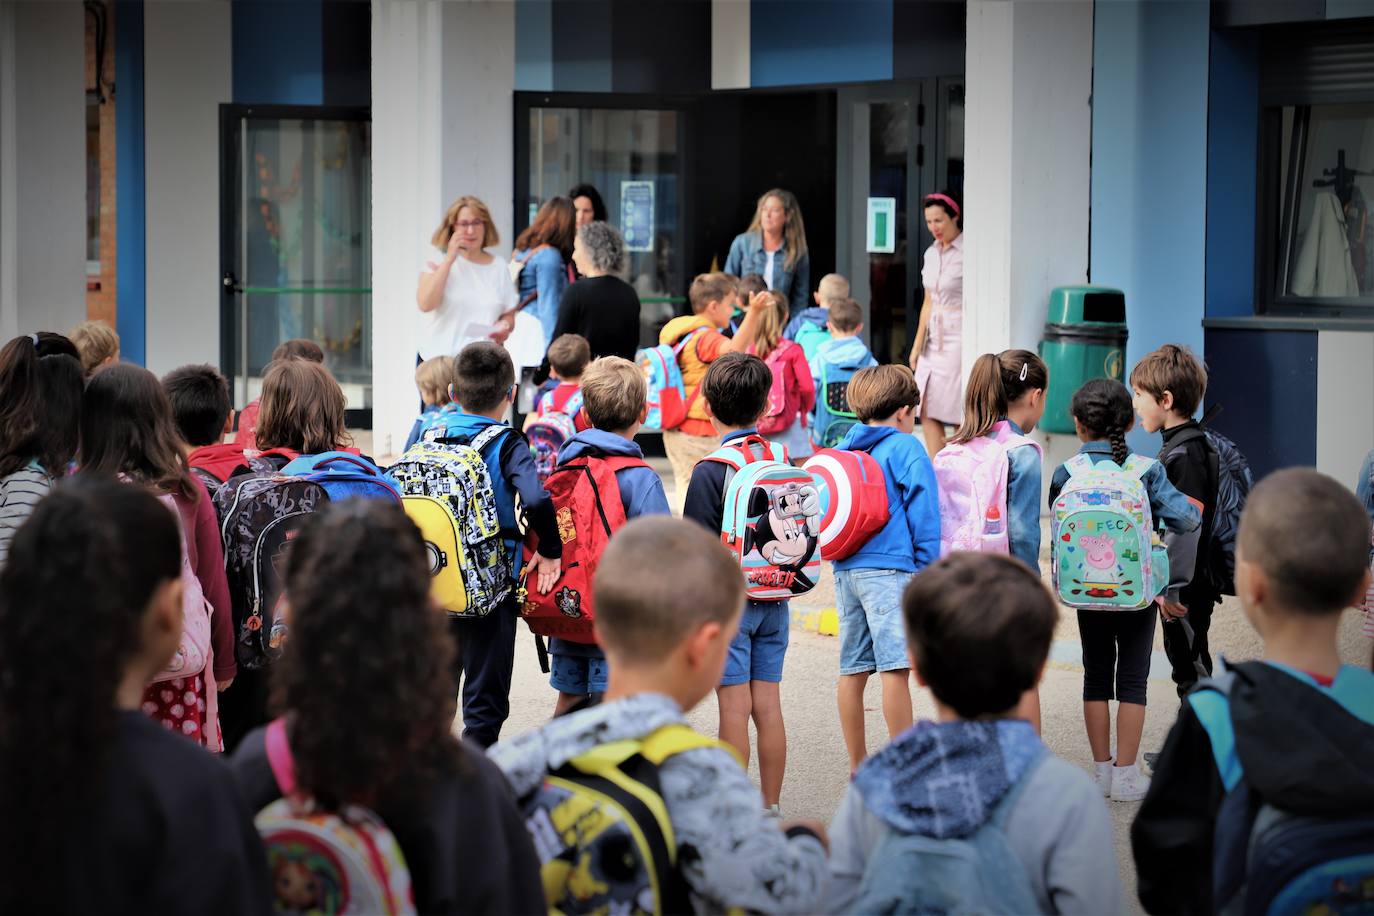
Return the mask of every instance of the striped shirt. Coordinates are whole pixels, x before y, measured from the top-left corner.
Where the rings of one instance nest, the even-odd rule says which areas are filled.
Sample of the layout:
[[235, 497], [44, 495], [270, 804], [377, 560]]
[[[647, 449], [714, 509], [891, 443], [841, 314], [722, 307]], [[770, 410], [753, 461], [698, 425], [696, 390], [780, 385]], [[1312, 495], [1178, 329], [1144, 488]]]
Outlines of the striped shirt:
[[0, 480], [0, 569], [7, 561], [10, 544], [18, 530], [31, 514], [38, 503], [51, 490], [52, 480], [47, 473], [32, 464]]

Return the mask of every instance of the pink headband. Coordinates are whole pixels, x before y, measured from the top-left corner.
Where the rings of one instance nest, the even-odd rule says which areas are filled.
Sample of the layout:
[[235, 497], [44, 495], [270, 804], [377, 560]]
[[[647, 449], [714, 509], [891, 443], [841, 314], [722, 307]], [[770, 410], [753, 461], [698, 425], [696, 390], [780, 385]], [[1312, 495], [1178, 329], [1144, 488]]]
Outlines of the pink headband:
[[953, 208], [956, 217], [960, 216], [960, 208], [956, 202], [948, 196], [941, 193], [933, 193], [925, 197], [927, 207], [933, 201], [941, 201], [946, 203]]

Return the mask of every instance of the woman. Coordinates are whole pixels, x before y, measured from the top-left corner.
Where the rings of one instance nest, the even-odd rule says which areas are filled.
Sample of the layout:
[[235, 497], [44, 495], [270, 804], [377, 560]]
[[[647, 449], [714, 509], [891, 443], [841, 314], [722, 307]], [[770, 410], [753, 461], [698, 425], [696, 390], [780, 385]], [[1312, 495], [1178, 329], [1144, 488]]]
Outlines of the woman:
[[510, 330], [509, 320], [502, 324], [502, 318], [514, 310], [517, 300], [515, 288], [505, 264], [485, 250], [499, 243], [499, 235], [487, 206], [476, 197], [463, 196], [448, 208], [443, 221], [433, 235], [418, 282], [416, 301], [422, 315], [417, 363], [435, 356], [454, 355], [467, 343], [488, 337], [503, 341]]
[[591, 222], [606, 222], [608, 218], [607, 209], [601, 196], [595, 187], [589, 184], [584, 183], [577, 185], [570, 190], [567, 195], [574, 207], [576, 227], [579, 229]]
[[915, 343], [910, 354], [910, 363], [921, 393], [920, 420], [929, 454], [933, 456], [947, 443], [945, 425], [960, 426], [962, 413], [961, 360], [963, 254], [961, 210], [952, 193], [934, 193], [922, 201], [926, 224], [935, 240], [924, 254], [922, 277], [925, 294]]
[[[580, 226], [575, 239], [572, 259], [583, 279], [566, 290], [561, 301], [557, 325], [552, 336], [553, 341], [567, 333], [579, 334], [588, 340], [593, 359], [605, 356], [618, 356], [634, 361], [640, 337], [640, 302], [635, 289], [616, 275], [624, 268], [625, 248], [621, 234], [606, 222], [596, 221]], [[549, 365], [546, 357], [535, 381], [541, 382], [547, 377]]]
[[518, 236], [511, 264], [511, 273], [518, 273], [517, 287], [519, 296], [516, 311], [526, 309], [540, 321], [544, 332], [544, 349], [552, 341], [562, 296], [568, 285], [566, 263], [572, 252], [576, 227], [573, 204], [568, 198], [557, 197], [548, 201], [539, 209], [533, 222]]
[[791, 315], [798, 315], [806, 307], [809, 296], [809, 258], [803, 221], [797, 199], [787, 190], [771, 189], [759, 198], [754, 218], [748, 230], [735, 238], [731, 245], [724, 269], [725, 273], [740, 277], [753, 273], [763, 276], [767, 287], [784, 295]]

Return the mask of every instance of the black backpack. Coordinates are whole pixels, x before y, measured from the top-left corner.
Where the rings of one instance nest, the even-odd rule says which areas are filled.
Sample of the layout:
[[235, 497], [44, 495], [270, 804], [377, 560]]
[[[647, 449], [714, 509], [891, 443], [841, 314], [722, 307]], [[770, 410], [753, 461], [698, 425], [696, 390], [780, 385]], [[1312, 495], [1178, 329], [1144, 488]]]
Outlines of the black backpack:
[[1182, 431], [1172, 442], [1175, 449], [1195, 439], [1204, 439], [1208, 445], [1209, 461], [1209, 479], [1216, 482], [1215, 506], [1212, 510], [1211, 530], [1206, 548], [1206, 565], [1203, 570], [1207, 581], [1218, 595], [1234, 595], [1235, 549], [1241, 513], [1255, 481], [1247, 460], [1232, 440], [1207, 426], [1221, 410], [1221, 405], [1215, 403], [1204, 415], [1197, 428]]

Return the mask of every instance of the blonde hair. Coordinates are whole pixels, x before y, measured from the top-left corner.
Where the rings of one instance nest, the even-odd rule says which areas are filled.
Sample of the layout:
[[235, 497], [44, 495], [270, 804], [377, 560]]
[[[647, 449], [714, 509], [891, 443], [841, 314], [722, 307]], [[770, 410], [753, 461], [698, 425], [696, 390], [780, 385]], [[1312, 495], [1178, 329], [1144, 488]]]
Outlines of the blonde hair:
[[89, 377], [101, 364], [111, 357], [117, 357], [120, 351], [120, 340], [117, 333], [105, 322], [100, 320], [88, 320], [77, 325], [66, 335], [78, 350], [85, 375]]
[[797, 199], [792, 193], [784, 189], [774, 188], [761, 195], [756, 206], [756, 211], [748, 231], [761, 233], [761, 211], [768, 198], [775, 197], [779, 200], [783, 207], [785, 219], [783, 232], [785, 254], [784, 269], [792, 270], [800, 259], [808, 254], [804, 224]]
[[817, 296], [823, 306], [834, 300], [848, 298], [850, 294], [850, 285], [848, 279], [837, 273], [826, 274], [820, 281], [817, 290]]
[[271, 363], [265, 372], [262, 389], [260, 413], [255, 435], [259, 449], [286, 448], [305, 454], [315, 454], [352, 444], [345, 427], [346, 399], [338, 383], [326, 367], [319, 363], [302, 359], [287, 359]]
[[915, 407], [919, 405], [919, 390], [909, 367], [892, 364], [864, 368], [853, 376], [846, 390], [848, 401], [860, 422], [866, 423], [872, 420], [886, 420], [905, 407]]
[[613, 432], [629, 429], [642, 418], [647, 395], [647, 380], [642, 370], [632, 362], [621, 357], [611, 356], [597, 359], [587, 366], [582, 376], [580, 388], [587, 417], [596, 429]]
[[755, 322], [755, 335], [754, 350], [761, 358], [766, 358], [778, 347], [788, 316], [787, 300], [779, 291], [769, 291], [766, 296], [766, 303]]
[[441, 406], [450, 402], [448, 391], [449, 385], [453, 376], [454, 358], [450, 356], [437, 356], [424, 361], [415, 370], [415, 381], [418, 389], [426, 404], [439, 405]]
[[475, 196], [461, 196], [449, 207], [441, 223], [432, 236], [431, 243], [440, 250], [446, 249], [453, 234], [459, 213], [465, 207], [471, 210], [484, 224], [484, 234], [481, 247], [485, 249], [499, 244], [500, 237], [489, 209], [485, 203]]
[[698, 274], [694, 279], [689, 290], [689, 299], [695, 314], [700, 314], [713, 302], [721, 301], [738, 292], [738, 282], [736, 277], [720, 272]]

